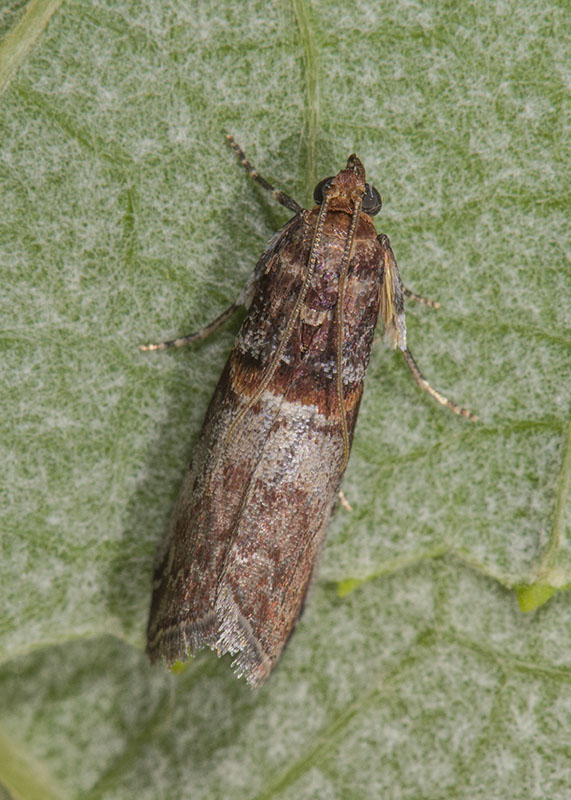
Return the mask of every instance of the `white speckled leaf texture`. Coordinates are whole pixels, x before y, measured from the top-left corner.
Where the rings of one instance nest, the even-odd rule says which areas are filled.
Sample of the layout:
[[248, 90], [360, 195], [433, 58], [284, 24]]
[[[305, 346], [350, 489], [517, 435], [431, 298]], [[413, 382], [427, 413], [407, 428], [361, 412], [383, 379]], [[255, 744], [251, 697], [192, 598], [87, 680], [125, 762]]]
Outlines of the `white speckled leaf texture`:
[[[569, 398], [570, 292], [566, 66], [570, 57], [565, 4], [554, 2], [340, 2], [160, 2], [17, 0], [0, 10], [0, 193], [1, 333], [0, 794], [9, 798], [252, 800], [256, 798], [422, 800], [568, 798], [571, 719], [571, 549], [569, 535]], [[376, 228], [389, 235], [406, 285], [441, 302], [439, 310], [408, 304], [409, 347], [435, 387], [480, 415], [477, 425], [457, 418], [417, 390], [401, 358], [378, 343], [373, 354], [344, 491], [353, 511], [338, 507], [306, 612], [270, 682], [256, 693], [234, 678], [227, 660], [203, 652], [178, 674], [150, 668], [143, 653], [153, 557], [239, 320], [233, 320], [211, 339], [175, 353], [140, 353], [138, 344], [190, 332], [211, 320], [235, 299], [261, 251], [288, 214], [249, 180], [223, 138], [232, 132], [262, 174], [306, 205], [317, 180], [335, 173], [355, 151], [385, 201]]]

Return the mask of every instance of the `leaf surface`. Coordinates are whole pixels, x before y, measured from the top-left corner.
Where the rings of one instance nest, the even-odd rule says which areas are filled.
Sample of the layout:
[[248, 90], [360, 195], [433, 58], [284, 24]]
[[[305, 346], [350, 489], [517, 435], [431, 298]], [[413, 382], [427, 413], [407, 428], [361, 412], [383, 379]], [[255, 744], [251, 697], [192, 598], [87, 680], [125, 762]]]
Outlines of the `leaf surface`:
[[[527, 4], [295, 3], [46, 3], [9, 3], [0, 14], [2, 102], [0, 257], [3, 269], [0, 451], [3, 462], [0, 656], [0, 782], [11, 797], [145, 798], [414, 798], [567, 797], [571, 707], [569, 487], [571, 460], [569, 381], [568, 159], [565, 154], [565, 7], [538, 0]], [[406, 285], [441, 302], [438, 311], [408, 304], [409, 347], [434, 386], [480, 415], [475, 426], [443, 410], [415, 387], [400, 356], [376, 345], [343, 491], [354, 511], [337, 510], [307, 611], [270, 683], [254, 694], [210, 653], [201, 654], [178, 676], [150, 669], [142, 652], [154, 554], [239, 320], [207, 341], [177, 353], [139, 353], [137, 345], [196, 330], [234, 300], [268, 239], [288, 215], [247, 178], [223, 138], [232, 132], [263, 176], [307, 205], [316, 180], [335, 173], [355, 151], [384, 199], [376, 228], [390, 236]]]

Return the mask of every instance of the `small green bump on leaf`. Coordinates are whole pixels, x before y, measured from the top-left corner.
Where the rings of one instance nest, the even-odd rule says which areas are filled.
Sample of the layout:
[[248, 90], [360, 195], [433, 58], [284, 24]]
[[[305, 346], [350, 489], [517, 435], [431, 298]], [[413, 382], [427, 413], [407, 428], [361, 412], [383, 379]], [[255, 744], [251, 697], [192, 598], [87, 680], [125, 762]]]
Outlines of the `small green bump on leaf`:
[[342, 598], [347, 596], [350, 594], [364, 582], [362, 579], [355, 578], [351, 578], [339, 582], [337, 588], [337, 592], [338, 596]]
[[549, 584], [545, 583], [536, 583], [529, 585], [521, 585], [515, 588], [521, 612], [528, 612], [533, 611], [547, 602], [558, 589]]
[[188, 661], [184, 662], [178, 660], [173, 663], [171, 667], [171, 673], [177, 675], [181, 674], [181, 673], [185, 672], [188, 667], [189, 663]]

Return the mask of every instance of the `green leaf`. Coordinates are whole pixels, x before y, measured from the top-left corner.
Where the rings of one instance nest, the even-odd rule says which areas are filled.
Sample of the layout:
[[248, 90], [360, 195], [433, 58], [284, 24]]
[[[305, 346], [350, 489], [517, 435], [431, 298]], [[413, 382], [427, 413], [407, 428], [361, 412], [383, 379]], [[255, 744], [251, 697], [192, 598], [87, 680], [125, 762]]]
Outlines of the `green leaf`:
[[[2, 506], [0, 724], [0, 791], [12, 797], [145, 798], [421, 798], [568, 797], [571, 614], [569, 362], [568, 163], [565, 147], [565, 6], [538, 0], [527, 4], [383, 3], [130, 3], [109, 3], [11, 2], [0, 12], [2, 105], [0, 255], [3, 276], [1, 402]], [[248, 178], [223, 139], [232, 132], [263, 176], [306, 204], [317, 179], [334, 172], [356, 151], [384, 200], [376, 228], [390, 236], [407, 286], [440, 301], [440, 310], [408, 306], [409, 346], [433, 386], [480, 415], [477, 425], [457, 418], [418, 391], [398, 354], [375, 347], [344, 491], [353, 511], [338, 507], [305, 616], [270, 682], [255, 694], [233, 677], [228, 661], [204, 652], [177, 675], [149, 667], [143, 653], [153, 557], [239, 320], [204, 343], [173, 353], [140, 353], [137, 345], [188, 332], [208, 322], [236, 298], [264, 245], [288, 214]]]

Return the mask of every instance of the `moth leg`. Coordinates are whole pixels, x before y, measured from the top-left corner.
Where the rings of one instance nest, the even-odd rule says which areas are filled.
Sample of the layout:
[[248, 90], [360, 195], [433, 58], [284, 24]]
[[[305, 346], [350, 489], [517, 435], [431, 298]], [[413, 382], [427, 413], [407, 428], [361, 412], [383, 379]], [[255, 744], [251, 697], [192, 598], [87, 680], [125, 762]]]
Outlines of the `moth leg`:
[[252, 178], [262, 186], [266, 191], [270, 192], [278, 203], [296, 213], [302, 210], [302, 207], [293, 199], [283, 192], [277, 189], [258, 173], [248, 159], [244, 152], [231, 135], [227, 133], [226, 138], [232, 148], [239, 158], [241, 163], [246, 169]]
[[422, 304], [434, 309], [440, 308], [440, 303], [428, 297], [420, 295], [403, 286], [403, 291], [404, 295], [414, 301]]
[[353, 508], [352, 507], [348, 501], [343, 491], [340, 489], [338, 493], [339, 502], [346, 512], [352, 512]]
[[407, 345], [403, 295], [407, 295], [413, 299], [431, 306], [434, 301], [427, 302], [429, 298], [424, 298], [403, 288], [397, 264], [391, 247], [389, 238], [381, 233], [377, 238], [383, 250], [382, 256], [381, 314], [385, 327], [385, 340], [392, 348], [401, 350], [417, 385], [442, 405], [472, 421], [477, 421], [477, 416], [470, 411], [451, 401], [439, 392], [429, 383], [421, 372]]
[[438, 402], [442, 405], [445, 406], [457, 414], [463, 416], [471, 421], [477, 421], [478, 417], [468, 409], [462, 407], [451, 401], [435, 389], [426, 379], [421, 372], [408, 347], [405, 347], [402, 351], [409, 369], [413, 376], [415, 381], [420, 388], [425, 391]]
[[147, 351], [164, 350], [173, 347], [180, 347], [192, 342], [205, 339], [230, 317], [241, 304], [240, 299], [232, 304], [213, 321], [198, 331], [172, 340], [158, 343], [141, 345], [139, 349], [143, 351]]

